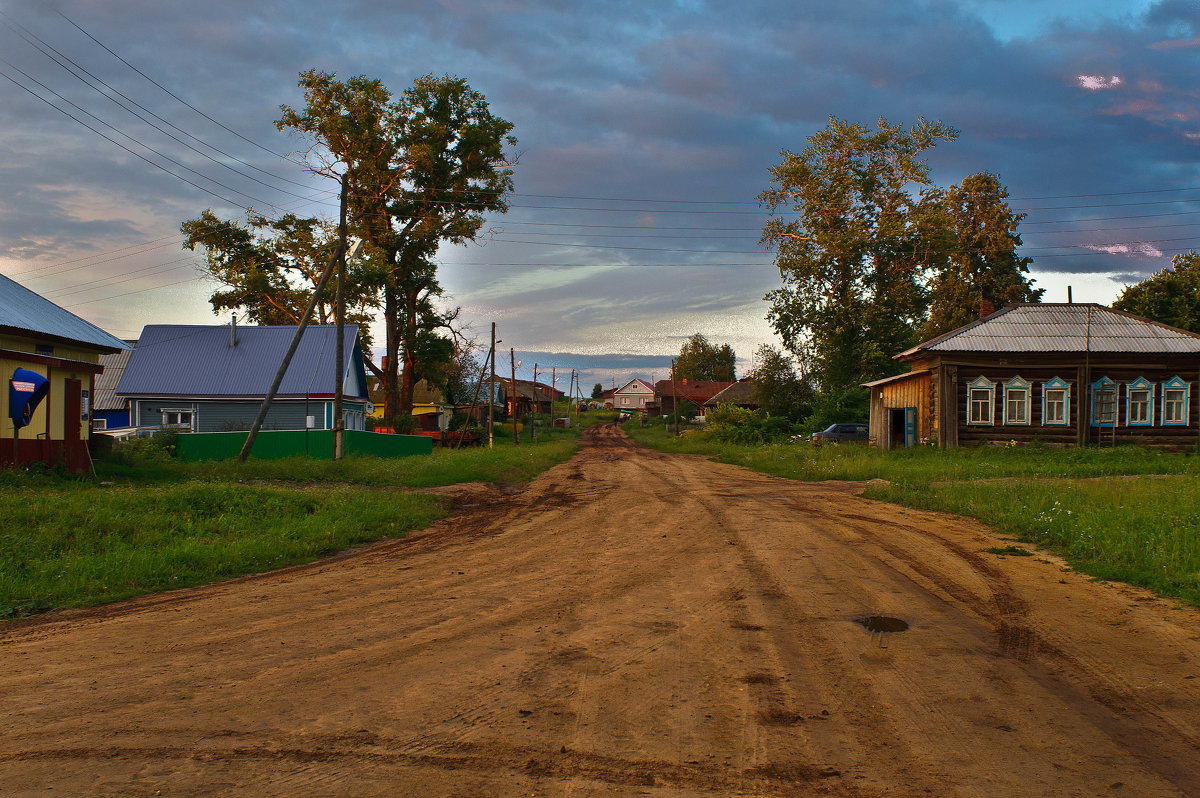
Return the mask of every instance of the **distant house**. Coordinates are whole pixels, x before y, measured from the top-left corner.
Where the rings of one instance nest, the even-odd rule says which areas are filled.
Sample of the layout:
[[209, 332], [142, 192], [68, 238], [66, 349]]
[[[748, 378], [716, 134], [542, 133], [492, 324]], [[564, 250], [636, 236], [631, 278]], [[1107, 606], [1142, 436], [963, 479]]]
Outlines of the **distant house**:
[[18, 398], [17, 414], [24, 420], [23, 408], [31, 404], [25, 400], [37, 381], [36, 395], [43, 397], [18, 433], [15, 463], [44, 462], [61, 463], [74, 472], [89, 468], [88, 442], [96, 377], [102, 370], [99, 357], [127, 350], [129, 345], [6, 277], [0, 275], [0, 372], [5, 380], [0, 396], [0, 464], [14, 464], [12, 395]]
[[[427, 380], [419, 380], [413, 387], [413, 403], [411, 415], [417, 418], [418, 427], [427, 430], [445, 429], [449, 421], [452, 409], [446, 402], [441, 391], [429, 384]], [[375, 420], [377, 427], [391, 427], [390, 423], [385, 422], [386, 397], [382, 381], [372, 376], [370, 382], [370, 399], [373, 406], [369, 417]]]
[[675, 399], [691, 403], [696, 409], [697, 414], [702, 420], [705, 415], [705, 403], [717, 394], [734, 384], [732, 381], [711, 381], [689, 380], [685, 378], [680, 380], [661, 380], [655, 383], [654, 388], [655, 397], [653, 403], [646, 407], [653, 414], [672, 415], [675, 411]]
[[611, 398], [613, 408], [622, 411], [629, 412], [645, 410], [646, 405], [654, 402], [654, 387], [646, 381], [636, 377], [614, 391]]
[[[145, 326], [114, 393], [130, 402], [131, 423], [142, 431], [169, 428], [195, 432], [249, 430], [294, 336], [296, 326], [151, 325]], [[309, 325], [305, 330], [262, 428], [276, 430], [333, 429], [336, 382], [336, 325]], [[345, 365], [343, 413], [347, 430], [365, 430], [367, 383], [357, 325], [344, 326]]]
[[552, 402], [561, 400], [567, 394], [543, 383], [526, 380], [516, 380], [515, 384], [510, 378], [503, 378], [497, 375], [496, 379], [498, 395], [502, 400], [506, 408], [506, 413], [510, 419], [514, 414], [519, 417], [530, 413], [549, 414], [552, 408]]
[[758, 405], [755, 396], [756, 385], [748, 379], [744, 379], [729, 386], [716, 394], [704, 403], [705, 408], [710, 409], [718, 405], [727, 403], [749, 409], [757, 409]]
[[873, 445], [892, 448], [928, 443], [949, 447], [987, 442], [1038, 441], [1076, 445], [1117, 441], [1194, 447], [1200, 440], [1200, 408], [1193, 395], [1200, 387], [1200, 335], [1095, 304], [1020, 304], [1007, 307], [895, 356], [911, 366], [911, 372], [863, 384], [870, 392], [870, 440]]
[[99, 362], [103, 369], [102, 373], [97, 375], [93, 397], [93, 409], [91, 427], [94, 432], [104, 432], [130, 428], [129, 400], [116, 396], [116, 389], [136, 342], [127, 339], [126, 343], [132, 348], [110, 354], [100, 355]]

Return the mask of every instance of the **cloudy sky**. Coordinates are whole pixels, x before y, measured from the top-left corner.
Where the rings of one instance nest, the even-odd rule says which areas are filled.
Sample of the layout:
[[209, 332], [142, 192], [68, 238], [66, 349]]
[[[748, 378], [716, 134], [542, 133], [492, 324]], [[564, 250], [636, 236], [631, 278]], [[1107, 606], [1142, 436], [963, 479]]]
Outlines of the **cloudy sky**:
[[1047, 301], [1065, 301], [1069, 284], [1077, 301], [1111, 302], [1124, 286], [1166, 266], [1172, 254], [1200, 246], [1200, 0], [970, 0], [938, 2], [903, 0], [570, 3], [523, 0], [163, 3], [159, 0], [8, 0], [0, 12], [0, 271], [121, 337], [136, 337], [144, 323], [215, 323], [196, 256], [180, 249], [179, 223], [209, 208], [229, 219], [254, 210], [335, 216], [330, 186], [289, 161], [303, 143], [273, 129], [281, 104], [303, 105], [296, 75], [307, 69], [379, 78], [397, 94], [423, 73], [459, 75], [488, 98], [494, 112], [514, 123], [519, 155], [511, 211], [491, 220], [480, 244], [441, 251], [441, 281], [482, 340], [492, 320], [524, 363], [586, 369], [586, 382], [665, 375], [670, 357], [694, 331], [736, 348], [743, 371], [758, 344], [773, 340], [762, 295], [780, 283], [770, 254], [756, 243], [765, 215], [755, 201], [782, 149], [799, 151], [831, 115], [855, 121], [941, 119], [962, 130], [960, 138], [929, 153], [935, 183], [946, 185], [982, 170], [998, 173], [1022, 213], [1025, 250]]

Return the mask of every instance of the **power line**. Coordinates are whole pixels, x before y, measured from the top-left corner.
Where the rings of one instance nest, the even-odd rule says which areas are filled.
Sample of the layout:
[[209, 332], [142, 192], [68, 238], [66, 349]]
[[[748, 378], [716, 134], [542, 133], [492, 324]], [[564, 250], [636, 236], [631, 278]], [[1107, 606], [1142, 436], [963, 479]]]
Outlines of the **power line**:
[[[22, 32], [16, 31], [24, 40], [73, 77], [104, 98], [164, 135], [198, 155], [240, 176], [272, 190], [303, 199], [309, 198], [271, 185], [251, 175], [244, 173], [204, 152], [159, 126], [79, 75], [60, 60], [62, 59], [106, 89], [157, 120], [221, 155], [256, 169], [253, 165], [224, 152], [173, 124], [110, 85], [32, 33], [32, 37], [52, 51], [54, 55], [32, 42]], [[132, 140], [137, 140], [82, 108], [12, 64], [5, 61], [8, 66], [46, 91], [50, 92], [73, 107]], [[307, 189], [309, 186], [257, 169], [261, 172], [275, 178]], [[226, 186], [222, 186], [253, 200], [272, 206], [275, 204], [254, 197]], [[153, 149], [151, 150], [175, 164], [184, 166]], [[221, 185], [220, 183], [190, 169], [194, 173]], [[13, 28], [13, 23], [9, 19], [7, 27]], [[152, 149], [139, 141], [140, 146]], [[7, 21], [7, 16], [0, 12]]]
[[[139, 75], [171, 97], [204, 118], [232, 135], [265, 152], [279, 158], [301, 166], [307, 166], [307, 164], [283, 154], [275, 152], [268, 148], [232, 129], [186, 101], [116, 53], [60, 11], [56, 11], [64, 19], [87, 37]], [[277, 178], [283, 180], [287, 178]]]
[[0, 76], [7, 79], [15, 85], [89, 130], [99, 136], [143, 161], [187, 184], [228, 204], [249, 212], [249, 208], [195, 183], [123, 145], [44, 98], [18, 82], [5, 72], [0, 69]]

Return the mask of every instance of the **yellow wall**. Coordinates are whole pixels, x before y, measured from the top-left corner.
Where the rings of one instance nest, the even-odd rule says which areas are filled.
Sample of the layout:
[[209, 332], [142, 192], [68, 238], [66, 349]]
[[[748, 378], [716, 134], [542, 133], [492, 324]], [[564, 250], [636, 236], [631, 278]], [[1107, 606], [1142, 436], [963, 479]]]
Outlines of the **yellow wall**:
[[[9, 416], [9, 382], [15, 369], [22, 368], [50, 378], [50, 390], [33, 415], [30, 424], [19, 431], [21, 439], [34, 439], [47, 432], [47, 408], [50, 414], [49, 440], [63, 440], [65, 432], [64, 411], [67, 379], [77, 379], [81, 384], [81, 389], [88, 392], [88, 410], [94, 406], [94, 375], [88, 371], [28, 362], [9, 357], [0, 356], [0, 376], [3, 380], [0, 392], [0, 439], [12, 440], [13, 424]], [[52, 357], [98, 364], [99, 352], [68, 347], [55, 343]], [[4, 349], [33, 353], [35, 343], [33, 339], [10, 336], [0, 336], [0, 349]], [[90, 438], [90, 423], [80, 419], [81, 439]]]

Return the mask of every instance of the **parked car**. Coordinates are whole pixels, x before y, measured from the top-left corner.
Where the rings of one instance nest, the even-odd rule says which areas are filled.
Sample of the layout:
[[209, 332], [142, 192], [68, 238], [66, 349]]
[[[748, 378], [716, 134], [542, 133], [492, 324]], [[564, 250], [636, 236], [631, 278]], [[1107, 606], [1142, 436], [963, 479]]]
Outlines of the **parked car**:
[[869, 437], [868, 424], [856, 423], [843, 423], [839, 424], [832, 424], [823, 431], [813, 433], [811, 437], [812, 443], [817, 445], [827, 442], [867, 442]]

